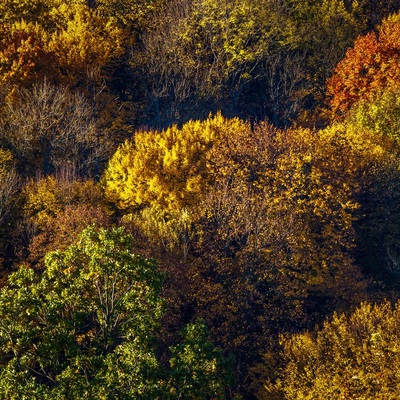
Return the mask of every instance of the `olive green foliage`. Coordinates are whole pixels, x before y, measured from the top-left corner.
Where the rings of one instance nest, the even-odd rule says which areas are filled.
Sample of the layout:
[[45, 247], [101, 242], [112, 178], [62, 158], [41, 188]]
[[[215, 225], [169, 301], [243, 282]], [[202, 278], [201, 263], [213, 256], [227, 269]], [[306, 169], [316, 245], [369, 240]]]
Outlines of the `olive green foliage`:
[[144, 0], [97, 0], [95, 3], [95, 8], [100, 14], [109, 18], [113, 18], [127, 26], [138, 29], [144, 24], [148, 23], [149, 15], [160, 7], [164, 2], [164, 0], [152, 0], [148, 1]]
[[7, 23], [20, 21], [22, 19], [29, 21], [34, 21], [38, 19], [43, 13], [49, 9], [48, 2], [41, 0], [3, 0], [0, 6], [0, 15], [2, 22], [7, 22]]
[[172, 372], [171, 377], [169, 382], [170, 388], [171, 399], [183, 398], [188, 400], [205, 399], [212, 395], [214, 399], [226, 399], [225, 395], [226, 383], [230, 381], [232, 375], [228, 372], [233, 360], [229, 359], [224, 360], [221, 351], [212, 344], [208, 339], [208, 332], [204, 322], [201, 321], [194, 324], [187, 325], [182, 332], [183, 343], [170, 348], [171, 356], [169, 361]]
[[386, 135], [400, 142], [399, 127], [400, 104], [399, 95], [399, 88], [390, 89], [383, 90], [374, 96], [369, 101], [365, 100], [356, 104], [350, 112], [348, 119], [358, 126], [363, 129], [368, 129], [379, 135]]
[[[23, 268], [10, 276], [9, 283], [1, 292], [2, 315], [1, 320], [2, 363], [1, 374], [3, 397], [14, 398], [28, 397], [33, 398], [83, 398], [88, 395], [92, 399], [95, 393], [102, 398], [108, 398], [112, 393], [136, 397], [141, 391], [149, 393], [155, 388], [151, 378], [145, 380], [158, 365], [151, 351], [151, 337], [159, 323], [162, 310], [162, 301], [158, 295], [163, 277], [156, 271], [155, 264], [131, 253], [131, 239], [120, 229], [110, 231], [89, 229], [83, 232], [77, 245], [69, 248], [64, 252], [49, 253], [45, 260], [46, 269], [40, 277], [31, 270]], [[108, 389], [110, 378], [114, 384], [112, 389]], [[132, 375], [129, 381], [122, 378], [128, 375]], [[115, 367], [119, 373], [113, 374]]]

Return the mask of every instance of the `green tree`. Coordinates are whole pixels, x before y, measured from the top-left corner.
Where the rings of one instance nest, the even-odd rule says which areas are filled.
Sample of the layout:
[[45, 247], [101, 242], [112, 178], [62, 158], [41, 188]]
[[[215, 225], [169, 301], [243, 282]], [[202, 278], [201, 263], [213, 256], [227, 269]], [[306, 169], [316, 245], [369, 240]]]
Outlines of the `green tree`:
[[[80, 234], [78, 243], [69, 247], [63, 252], [58, 251], [47, 253], [44, 272], [39, 275], [24, 266], [9, 276], [9, 284], [0, 291], [0, 357], [1, 361], [0, 374], [1, 383], [0, 396], [4, 398], [58, 399], [81, 398], [162, 399], [169, 398], [169, 374], [161, 369], [161, 365], [156, 353], [156, 332], [160, 327], [165, 301], [159, 296], [164, 275], [158, 271], [154, 262], [131, 253], [132, 238], [120, 228], [108, 230], [89, 227]], [[202, 371], [209, 379], [207, 393], [218, 393], [222, 391], [221, 386], [213, 388], [212, 381], [222, 374], [222, 364], [216, 359], [218, 352], [208, 344], [202, 345], [204, 336], [188, 343], [185, 351], [195, 353], [199, 348], [206, 360], [197, 369], [190, 365], [192, 357], [185, 358], [189, 369], [194, 368], [194, 373]], [[171, 349], [171, 369], [175, 368], [173, 360], [180, 357], [179, 347]], [[207, 360], [212, 360], [215, 370], [209, 371]], [[181, 390], [186, 390], [185, 382]]]
[[213, 0], [187, 0], [180, 2], [169, 2], [156, 14], [154, 28], [146, 31], [143, 37], [143, 50], [140, 57], [132, 58], [132, 63], [146, 78], [145, 82], [149, 111], [153, 111], [157, 123], [162, 126], [167, 122], [187, 118], [185, 107], [196, 109], [197, 104], [206, 105], [209, 111], [216, 104], [230, 115], [236, 114], [239, 98], [244, 88], [259, 72], [254, 68], [266, 59], [274, 42], [280, 34], [276, 26], [278, 22], [271, 0], [256, 2], [249, 0], [224, 1], [220, 2]]
[[274, 123], [289, 125], [296, 117], [300, 116], [300, 121], [308, 126], [314, 125], [310, 113], [319, 109], [324, 98], [325, 82], [330, 75], [337, 62], [342, 59], [347, 48], [352, 44], [354, 39], [364, 28], [363, 24], [357, 19], [356, 12], [358, 1], [330, 0], [307, 0], [299, 2], [288, 0], [280, 2], [277, 13], [276, 18], [281, 20], [280, 24], [281, 38], [279, 44], [274, 50], [271, 59], [267, 59], [264, 68], [261, 81], [266, 83], [266, 90], [264, 96], [272, 109], [271, 118]]
[[0, 337], [2, 366], [1, 371], [2, 397], [19, 398], [25, 396], [31, 398], [81, 398], [98, 396], [104, 398], [126, 396], [133, 398], [149, 397], [157, 387], [154, 372], [159, 367], [153, 349], [152, 339], [159, 324], [164, 305], [158, 294], [162, 283], [162, 275], [156, 271], [155, 264], [131, 253], [131, 238], [120, 229], [96, 231], [90, 227], [81, 234], [79, 243], [63, 252], [55, 252], [47, 254], [44, 273], [39, 277], [31, 270], [23, 268], [9, 277], [9, 286], [2, 290], [0, 297], [2, 308]]
[[208, 339], [208, 332], [204, 322], [199, 321], [196, 323], [188, 325], [182, 331], [183, 343], [170, 347], [171, 357], [169, 361], [172, 373], [169, 381], [171, 400], [180, 399], [194, 400], [211, 398], [216, 399], [225, 399], [225, 394], [226, 384], [230, 378], [227, 367], [232, 367], [232, 359], [224, 359], [221, 350], [215, 347]]
[[400, 101], [399, 97], [400, 92], [400, 88], [398, 87], [391, 88], [389, 87], [371, 95], [369, 99], [364, 99], [357, 102], [349, 111], [347, 119], [346, 119], [348, 123], [355, 125], [361, 129], [369, 130], [379, 137], [384, 136], [394, 139], [400, 144]]

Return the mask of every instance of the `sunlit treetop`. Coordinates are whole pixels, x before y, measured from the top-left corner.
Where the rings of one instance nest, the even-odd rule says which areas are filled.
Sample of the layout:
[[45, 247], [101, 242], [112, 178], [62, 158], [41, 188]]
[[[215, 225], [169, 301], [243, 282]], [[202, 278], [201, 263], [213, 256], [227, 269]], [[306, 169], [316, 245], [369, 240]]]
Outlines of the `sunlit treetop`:
[[284, 368], [275, 368], [276, 376], [270, 381], [271, 375], [267, 378], [257, 398], [263, 400], [274, 398], [298, 400], [307, 399], [341, 398], [362, 399], [393, 399], [397, 397], [400, 384], [399, 367], [399, 338], [398, 334], [400, 305], [398, 302], [394, 307], [389, 303], [385, 302], [377, 305], [363, 303], [350, 315], [335, 315], [314, 333], [307, 332], [280, 338], [283, 346]]
[[162, 207], [170, 210], [193, 206], [199, 202], [200, 197], [208, 187], [210, 178], [207, 161], [207, 154], [214, 144], [225, 135], [233, 134], [246, 124], [238, 119], [229, 120], [219, 114], [204, 121], [189, 121], [181, 127], [173, 126], [162, 132], [154, 131], [138, 132], [132, 141], [127, 141], [121, 146], [110, 160], [103, 179], [106, 196], [121, 209], [127, 209], [142, 208], [150, 205]]
[[369, 99], [373, 94], [391, 87], [398, 87], [400, 80], [400, 14], [396, 14], [386, 19], [376, 30], [365, 35], [357, 38], [352, 48], [348, 50], [344, 59], [339, 62], [332, 77], [327, 81], [327, 92], [330, 97], [330, 103], [332, 111], [336, 116], [345, 114], [351, 107], [355, 103], [362, 99]]

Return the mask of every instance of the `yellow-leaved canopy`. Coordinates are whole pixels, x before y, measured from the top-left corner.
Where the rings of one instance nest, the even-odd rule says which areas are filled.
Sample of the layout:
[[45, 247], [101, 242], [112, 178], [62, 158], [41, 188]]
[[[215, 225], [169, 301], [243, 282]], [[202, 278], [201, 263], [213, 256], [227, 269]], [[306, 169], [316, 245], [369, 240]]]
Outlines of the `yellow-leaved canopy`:
[[282, 338], [283, 351], [285, 364], [277, 373], [274, 381], [267, 379], [264, 390], [258, 394], [257, 398], [261, 400], [274, 398], [295, 400], [306, 399], [397, 399], [400, 389], [400, 337], [398, 333], [400, 326], [400, 302], [393, 307], [387, 301], [381, 304], [373, 306], [367, 303], [363, 303], [350, 315], [334, 315], [332, 320], [325, 322], [322, 328], [315, 333], [308, 332]]
[[219, 114], [202, 121], [189, 121], [181, 127], [173, 126], [164, 131], [151, 131], [139, 132], [130, 140], [121, 145], [110, 160], [103, 178], [103, 182], [107, 198], [120, 209], [129, 211], [146, 207], [160, 207], [168, 211], [180, 210], [186, 207], [192, 207], [197, 204], [211, 182], [208, 159], [209, 151], [217, 141], [221, 140], [226, 135], [232, 134], [243, 129], [250, 129], [249, 125], [236, 118], [228, 120]]
[[72, 85], [85, 81], [98, 83], [102, 82], [108, 78], [106, 71], [123, 52], [123, 43], [126, 38], [122, 29], [117, 26], [115, 21], [104, 18], [91, 9], [84, 5], [64, 5], [52, 10], [50, 17], [57, 26], [48, 44], [49, 48], [55, 53], [60, 70], [63, 71], [63, 82]]
[[46, 17], [38, 17], [33, 22], [28, 18], [5, 23], [3, 20], [0, 24], [0, 82], [11, 85], [11, 89], [21, 85], [28, 87], [33, 83], [46, 79], [53, 83], [59, 83], [73, 87], [79, 86], [84, 89], [88, 87], [103, 87], [107, 81], [118, 59], [124, 52], [127, 37], [123, 29], [118, 27], [115, 20], [104, 18], [95, 11], [83, 4], [69, 3], [49, 8]]

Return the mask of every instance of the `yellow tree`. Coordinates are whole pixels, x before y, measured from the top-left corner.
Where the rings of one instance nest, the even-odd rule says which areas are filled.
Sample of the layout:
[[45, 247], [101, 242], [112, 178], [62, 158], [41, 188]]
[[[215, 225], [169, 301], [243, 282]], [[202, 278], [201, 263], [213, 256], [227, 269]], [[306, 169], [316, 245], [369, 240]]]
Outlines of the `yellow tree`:
[[82, 1], [69, 2], [67, 6], [64, 2], [55, 1], [46, 4], [46, 11], [34, 13], [32, 9], [33, 17], [24, 19], [23, 15], [6, 23], [2, 23], [0, 28], [2, 32], [0, 42], [0, 80], [7, 84], [11, 92], [21, 85], [26, 87], [45, 78], [50, 82], [66, 86], [83, 91], [103, 120], [102, 124], [109, 127], [115, 121], [121, 118], [121, 112], [117, 113], [113, 109], [124, 109], [115, 97], [111, 95], [110, 81], [126, 49], [128, 36], [126, 31], [118, 25], [115, 19], [101, 16], [99, 12], [89, 7]]
[[152, 0], [148, 1], [144, 0], [98, 0], [94, 2], [96, 7], [100, 14], [110, 18], [114, 18], [121, 22], [128, 27], [132, 29], [139, 30], [144, 25], [149, 24], [149, 15], [162, 6], [165, 0]]
[[80, 90], [89, 101], [91, 107], [96, 114], [96, 118], [103, 131], [126, 137], [126, 132], [131, 129], [130, 124], [134, 110], [126, 101], [118, 98], [118, 93], [128, 90], [123, 86], [116, 87], [115, 83], [119, 79], [114, 79], [117, 69], [122, 65], [125, 54], [128, 50], [128, 44], [132, 41], [132, 37], [127, 30], [120, 26], [115, 18], [101, 15], [99, 11], [79, 2], [66, 4], [62, 1], [59, 6], [52, 9], [49, 19], [54, 27], [47, 43], [47, 48], [55, 54], [58, 82], [71, 88]]
[[49, 40], [48, 47], [56, 55], [57, 63], [64, 81], [72, 86], [81, 85], [97, 85], [97, 91], [107, 76], [106, 70], [123, 52], [124, 33], [122, 29], [118, 27], [113, 20], [108, 20], [86, 6], [78, 4], [67, 5], [63, 4], [52, 10], [50, 17], [56, 25], [56, 29]]
[[399, 338], [398, 334], [400, 311], [400, 303], [393, 306], [387, 302], [375, 306], [364, 302], [350, 315], [336, 314], [315, 331], [281, 337], [282, 350], [284, 365], [272, 373], [264, 382], [264, 388], [259, 391], [257, 397], [260, 400], [272, 399], [337, 399], [343, 398], [356, 399], [396, 399], [400, 389], [400, 373]]
[[40, 18], [45, 12], [49, 10], [49, 2], [45, 0], [3, 0], [0, 5], [0, 18], [3, 23], [11, 23], [18, 22], [22, 20], [33, 22], [37, 22], [42, 18]]
[[207, 167], [207, 153], [221, 135], [223, 131], [232, 132], [240, 128], [244, 123], [237, 119], [229, 120], [218, 114], [203, 121], [190, 121], [180, 128], [175, 125], [162, 132], [155, 131], [137, 132], [132, 141], [127, 141], [121, 146], [110, 160], [103, 179], [106, 196], [122, 210], [132, 210], [152, 206], [163, 208], [167, 210], [180, 210], [186, 207], [194, 207], [210, 184]]
[[19, 261], [26, 263], [35, 268], [43, 268], [43, 258], [47, 251], [64, 249], [76, 240], [76, 236], [70, 234], [73, 232], [79, 232], [87, 226], [92, 225], [106, 227], [111, 225], [110, 216], [105, 206], [100, 187], [92, 180], [81, 180], [72, 174], [68, 176], [67, 172], [63, 175], [59, 174], [57, 178], [52, 176], [36, 180], [28, 180], [22, 188], [20, 199], [20, 215], [12, 235], [16, 255]]
[[[228, 1], [202, 0], [188, 0], [180, 2], [168, 2], [156, 13], [154, 26], [143, 34], [143, 50], [139, 58], [132, 59], [132, 64], [147, 77], [145, 82], [150, 108], [153, 108], [159, 123], [162, 117], [175, 120], [181, 116], [186, 101], [195, 99], [202, 102], [206, 99], [213, 101], [220, 100], [220, 104], [231, 114], [235, 112], [239, 97], [244, 88], [256, 75], [255, 66], [262, 61], [277, 37], [277, 32], [274, 28], [275, 16], [272, 11], [271, 1], [267, 0], [257, 3], [247, 0]], [[160, 115], [162, 111], [159, 105], [163, 100], [169, 113], [165, 115]]]
[[103, 132], [118, 133], [118, 137], [126, 137], [126, 133], [130, 128], [133, 109], [126, 101], [119, 99], [117, 93], [123, 91], [122, 87], [115, 87], [115, 71], [121, 64], [123, 55], [127, 50], [127, 31], [118, 26], [115, 19], [103, 17], [97, 11], [90, 8], [80, 1], [70, 3], [55, 1], [46, 5], [46, 12], [36, 14], [30, 18], [22, 19], [18, 17], [0, 25], [0, 81], [9, 100], [15, 101], [21, 86], [28, 89], [45, 81], [57, 86], [61, 85], [73, 90], [79, 90], [88, 100], [88, 110], [95, 116]]

